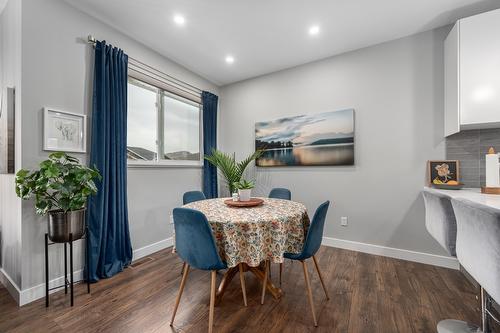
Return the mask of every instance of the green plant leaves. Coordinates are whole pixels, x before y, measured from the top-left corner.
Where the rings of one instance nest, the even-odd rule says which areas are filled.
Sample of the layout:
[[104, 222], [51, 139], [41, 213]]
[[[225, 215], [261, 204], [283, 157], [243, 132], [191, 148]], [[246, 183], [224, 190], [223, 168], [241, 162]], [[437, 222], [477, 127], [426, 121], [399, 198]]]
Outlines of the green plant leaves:
[[62, 152], [56, 152], [49, 155], [49, 159], [41, 162], [39, 170], [31, 171], [22, 169], [18, 171], [15, 178], [16, 188], [16, 193], [20, 198], [25, 199], [35, 198], [35, 209], [37, 214], [44, 215], [51, 210], [62, 210], [65, 212], [80, 209], [84, 207], [88, 196], [97, 194], [97, 188], [94, 181], [102, 178], [98, 170], [94, 167], [90, 168], [80, 164], [79, 160]]
[[232, 185], [237, 189], [241, 189], [239, 190], [247, 189], [251, 189], [255, 187], [255, 182], [253, 181], [248, 181], [244, 179], [243, 179], [238, 182], [236, 182]]
[[54, 152], [49, 155], [49, 160], [62, 159], [63, 157], [67, 157], [69, 156], [62, 152]]
[[224, 178], [230, 192], [232, 193], [238, 188], [234, 185], [239, 183], [246, 169], [251, 162], [261, 156], [263, 152], [262, 150], [258, 150], [240, 162], [236, 162], [235, 157], [221, 151], [214, 149], [210, 155], [206, 155], [205, 159], [216, 167]]

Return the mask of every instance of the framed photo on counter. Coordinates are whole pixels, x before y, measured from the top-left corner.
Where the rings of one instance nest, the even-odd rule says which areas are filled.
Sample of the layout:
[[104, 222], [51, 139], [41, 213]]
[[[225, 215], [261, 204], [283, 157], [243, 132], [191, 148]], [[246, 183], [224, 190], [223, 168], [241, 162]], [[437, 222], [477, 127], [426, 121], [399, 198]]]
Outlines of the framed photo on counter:
[[441, 160], [439, 161], [428, 161], [429, 184], [442, 185], [440, 184], [458, 185], [460, 177], [459, 170], [459, 160]]

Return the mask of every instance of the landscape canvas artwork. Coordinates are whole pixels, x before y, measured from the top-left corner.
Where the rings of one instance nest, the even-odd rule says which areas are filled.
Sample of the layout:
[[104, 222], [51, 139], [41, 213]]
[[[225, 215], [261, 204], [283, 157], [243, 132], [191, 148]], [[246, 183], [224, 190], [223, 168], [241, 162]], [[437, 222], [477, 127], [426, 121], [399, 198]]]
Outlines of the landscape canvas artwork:
[[256, 165], [262, 167], [285, 166], [321, 166], [354, 165], [354, 109], [347, 109], [338, 111], [326, 112], [313, 115], [303, 115], [283, 118], [265, 122], [257, 122], [255, 126], [255, 148], [264, 150], [261, 157], [256, 160]]

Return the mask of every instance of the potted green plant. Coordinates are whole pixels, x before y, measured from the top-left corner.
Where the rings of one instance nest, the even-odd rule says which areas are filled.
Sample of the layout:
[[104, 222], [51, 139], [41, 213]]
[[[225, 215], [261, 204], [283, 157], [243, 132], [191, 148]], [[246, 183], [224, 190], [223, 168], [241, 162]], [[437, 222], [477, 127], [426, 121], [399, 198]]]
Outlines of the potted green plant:
[[238, 182], [234, 183], [234, 187], [239, 190], [238, 191], [239, 199], [241, 201], [250, 201], [251, 195], [251, 191], [255, 186], [255, 182], [253, 181], [248, 181], [244, 179], [242, 179]]
[[224, 178], [230, 194], [234, 193], [237, 189], [234, 184], [239, 182], [241, 179], [245, 170], [252, 161], [258, 158], [263, 154], [263, 150], [257, 150], [252, 154], [247, 157], [241, 161], [237, 162], [234, 155], [230, 155], [221, 151], [214, 149], [210, 155], [206, 155], [205, 159], [216, 167]]
[[80, 164], [79, 160], [62, 152], [57, 152], [49, 155], [49, 159], [40, 163], [38, 170], [31, 171], [23, 169], [18, 171], [15, 178], [16, 188], [16, 195], [25, 200], [34, 197], [36, 213], [40, 215], [49, 215], [48, 224], [48, 231], [49, 239], [54, 242], [68, 242], [71, 232], [73, 241], [83, 236], [85, 229], [84, 217], [85, 213], [85, 204], [89, 196], [98, 193], [94, 180], [102, 177], [95, 167], [91, 168]]

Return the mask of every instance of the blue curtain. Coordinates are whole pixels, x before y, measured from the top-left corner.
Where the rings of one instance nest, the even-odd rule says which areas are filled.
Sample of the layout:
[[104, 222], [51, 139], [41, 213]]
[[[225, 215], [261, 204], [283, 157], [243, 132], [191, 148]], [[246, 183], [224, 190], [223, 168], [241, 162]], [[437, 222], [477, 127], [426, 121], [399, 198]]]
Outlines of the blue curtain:
[[132, 250], [129, 232], [127, 200], [127, 167], [126, 163], [127, 121], [127, 76], [128, 56], [121, 50], [108, 45], [104, 41], [96, 43], [95, 52], [91, 144], [90, 165], [94, 165], [100, 170], [103, 180], [97, 183], [98, 191], [97, 195], [89, 198], [87, 206], [87, 224], [89, 228], [89, 251], [88, 268], [91, 282], [95, 282], [102, 278], [108, 278], [121, 271], [126, 266], [130, 264], [132, 257]]
[[[208, 155], [212, 152], [212, 150], [217, 148], [217, 118], [218, 96], [206, 91], [202, 91], [203, 117], [203, 143], [204, 153]], [[203, 192], [207, 198], [218, 198], [217, 169], [211, 164], [208, 161], [204, 160], [203, 175]]]

